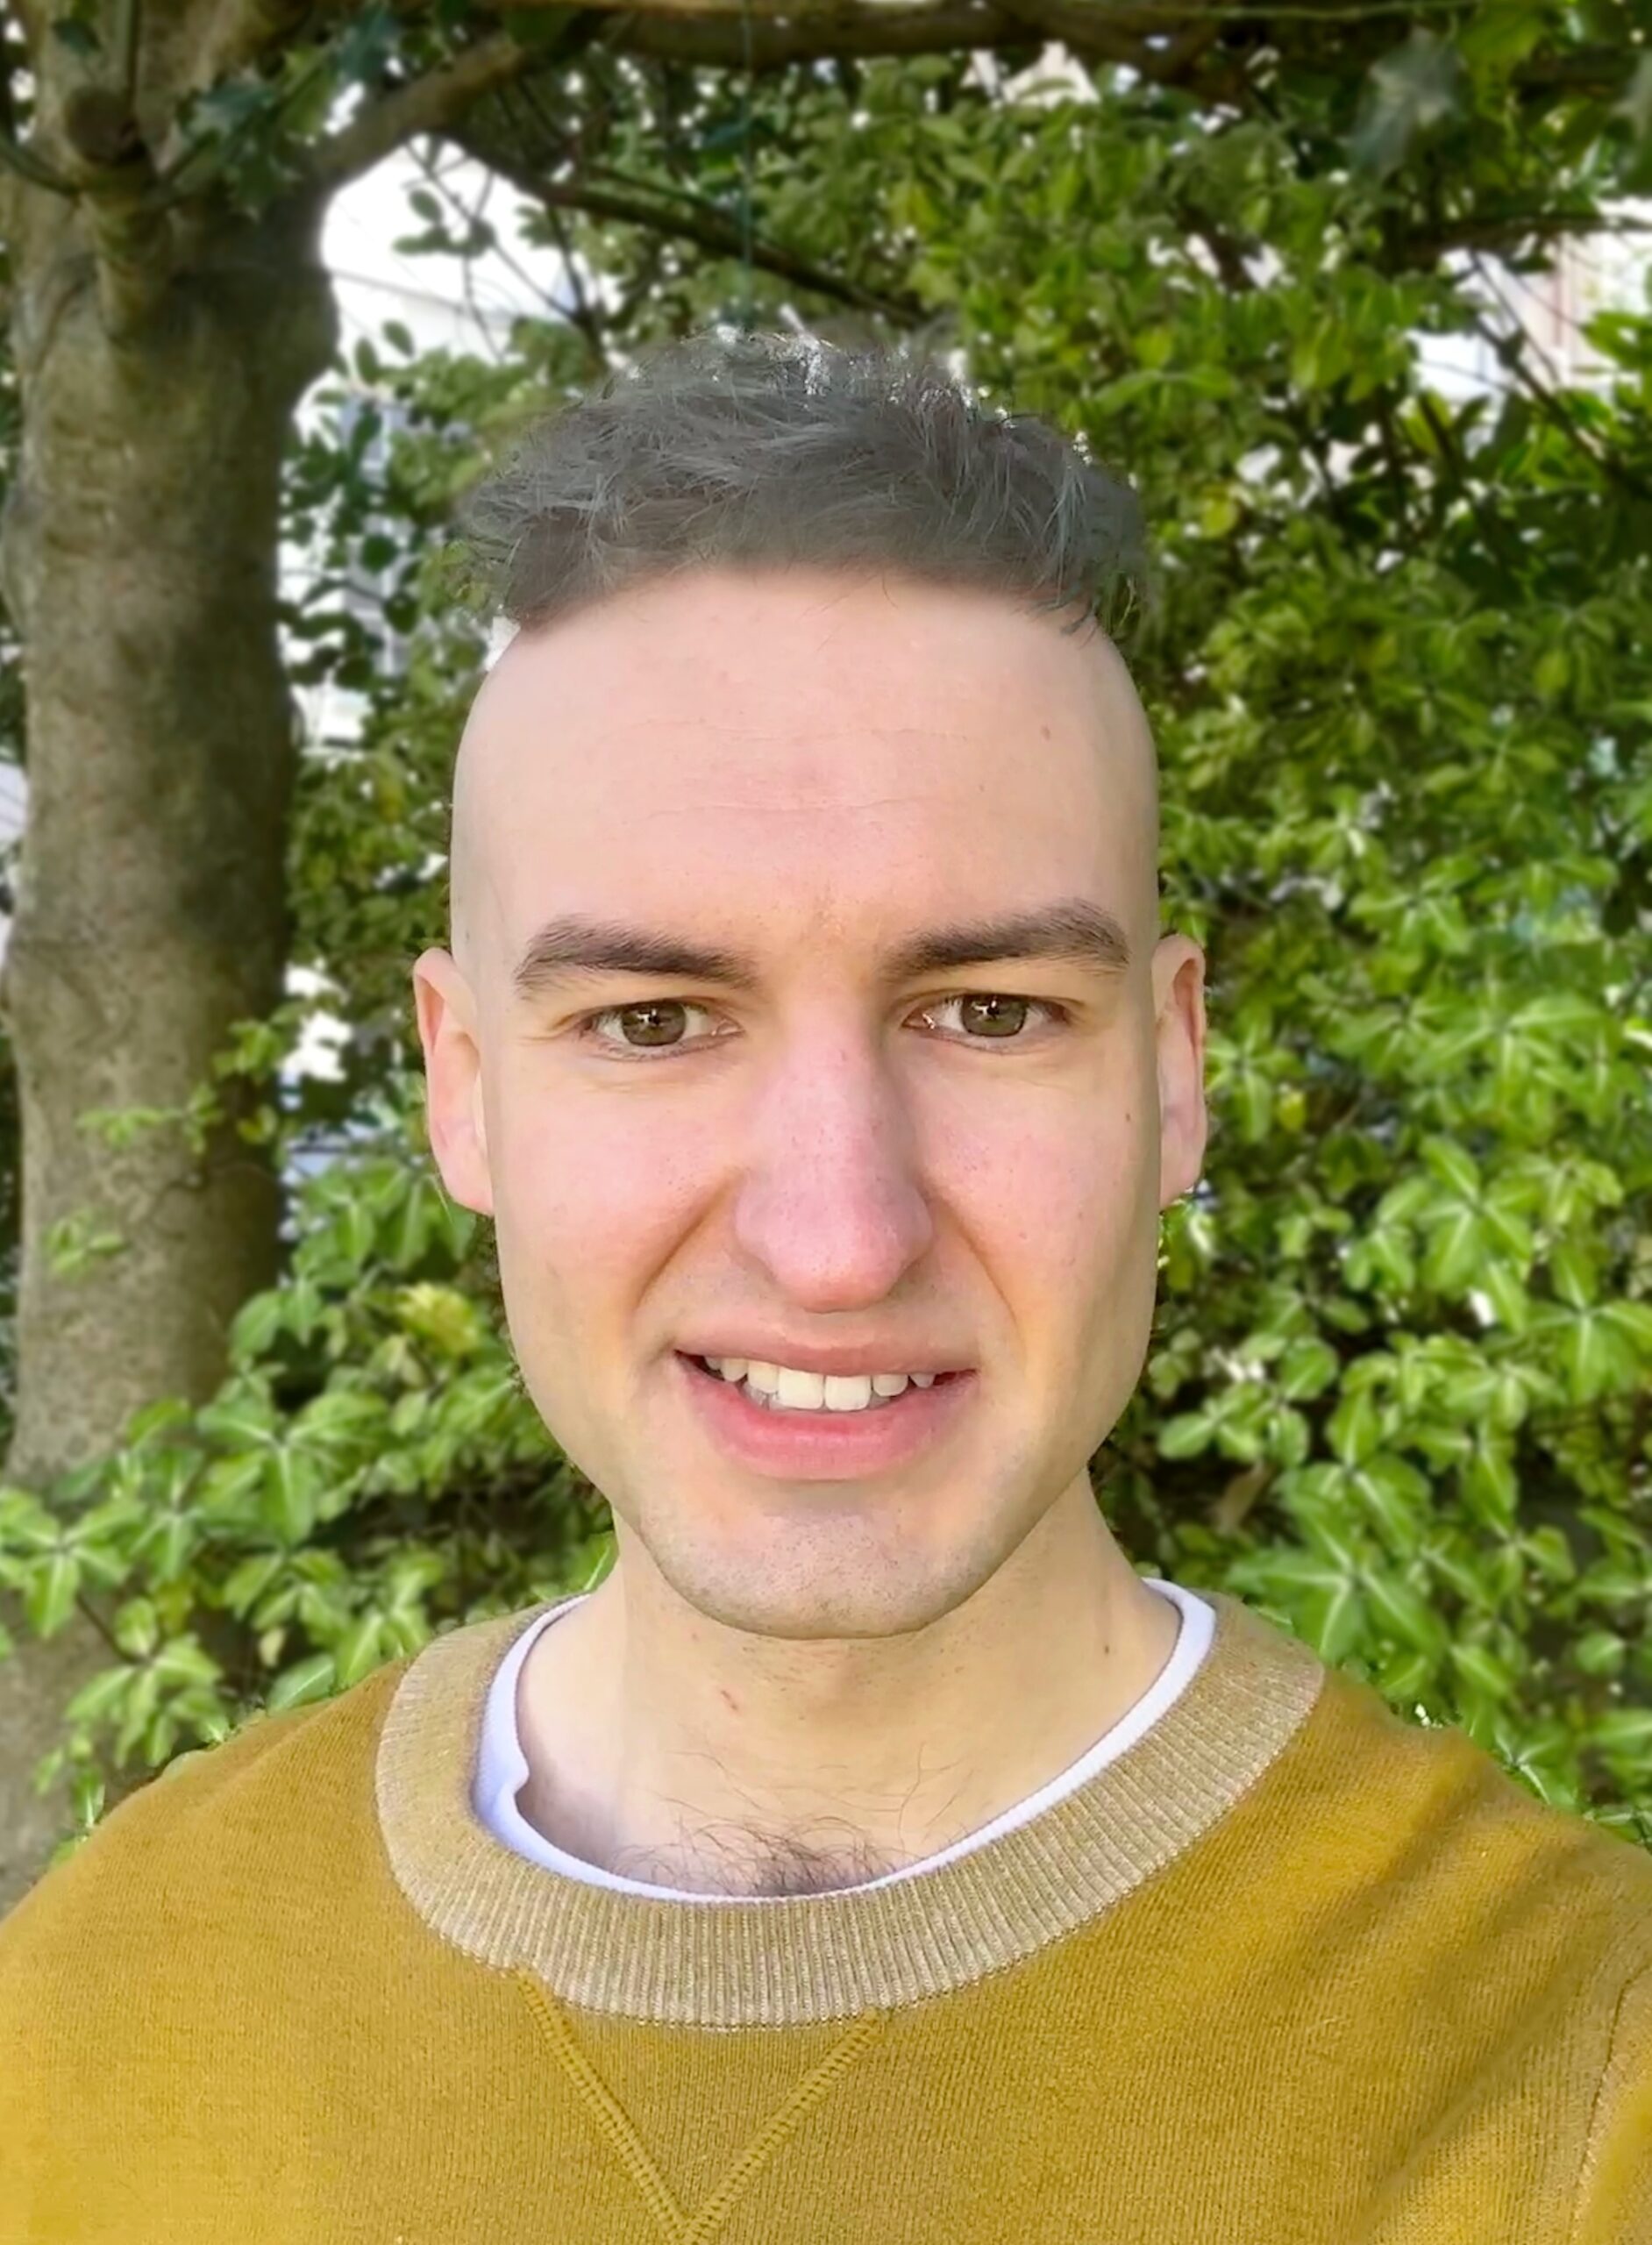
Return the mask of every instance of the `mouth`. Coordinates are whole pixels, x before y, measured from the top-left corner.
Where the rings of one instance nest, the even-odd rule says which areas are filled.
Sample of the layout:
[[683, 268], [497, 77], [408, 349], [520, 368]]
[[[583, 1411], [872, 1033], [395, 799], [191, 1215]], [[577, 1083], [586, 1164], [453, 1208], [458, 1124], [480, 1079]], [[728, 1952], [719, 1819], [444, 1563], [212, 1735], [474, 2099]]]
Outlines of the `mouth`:
[[755, 1393], [744, 1379], [729, 1382], [699, 1355], [673, 1351], [690, 1403], [716, 1448], [758, 1473], [794, 1479], [847, 1479], [908, 1463], [950, 1433], [978, 1380], [973, 1369], [936, 1373], [927, 1386], [909, 1381], [896, 1396], [849, 1397], [850, 1408], [813, 1407], [782, 1404], [776, 1396]]
[[721, 1364], [692, 1352], [678, 1351], [684, 1363], [725, 1386], [737, 1388], [752, 1406], [767, 1410], [816, 1416], [855, 1415], [890, 1409], [914, 1391], [922, 1392], [969, 1376], [962, 1371], [896, 1376], [904, 1383], [894, 1393], [879, 1393], [867, 1379], [864, 1390], [847, 1396], [843, 1393], [851, 1384], [842, 1379], [823, 1382], [825, 1392], [819, 1401], [798, 1401], [754, 1386], [747, 1379], [728, 1379]]

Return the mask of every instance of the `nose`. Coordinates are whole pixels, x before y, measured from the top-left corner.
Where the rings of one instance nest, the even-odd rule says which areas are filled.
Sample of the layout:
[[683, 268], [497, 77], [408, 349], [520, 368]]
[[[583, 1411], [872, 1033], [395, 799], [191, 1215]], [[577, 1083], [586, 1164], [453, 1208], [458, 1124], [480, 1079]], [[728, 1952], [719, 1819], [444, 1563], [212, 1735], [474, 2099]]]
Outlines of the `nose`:
[[775, 1294], [803, 1312], [854, 1311], [885, 1301], [929, 1250], [935, 1227], [923, 1186], [915, 1118], [899, 1082], [879, 1052], [860, 1037], [840, 1030], [796, 1037], [766, 1082], [753, 1115], [748, 1157], [736, 1195], [734, 1223], [737, 1245], [761, 1268]]

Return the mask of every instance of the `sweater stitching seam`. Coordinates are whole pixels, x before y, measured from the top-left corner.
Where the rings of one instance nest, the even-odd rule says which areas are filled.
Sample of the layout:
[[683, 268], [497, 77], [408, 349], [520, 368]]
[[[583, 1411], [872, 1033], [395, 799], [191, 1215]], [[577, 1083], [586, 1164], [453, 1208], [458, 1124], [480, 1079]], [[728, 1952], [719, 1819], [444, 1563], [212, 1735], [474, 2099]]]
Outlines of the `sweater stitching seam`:
[[[1627, 1976], [1620, 1987], [1608, 2023], [1605, 2050], [1582, 2142], [1572, 2194], [1572, 2208], [1566, 2232], [1566, 2245], [1586, 2245], [1578, 2230], [1583, 2213], [1583, 2191], [1597, 2147], [1598, 2134], [1604, 2121], [1603, 2107], [1606, 2086], [1617, 2053], [1619, 2034], [1625, 2008], [1634, 1990], [1652, 1973], [1652, 1958], [1648, 1958]], [[1645, 1939], [1643, 1929], [1637, 1928], [1632, 1935], [1613, 1949], [1604, 1977], [1609, 1977], [1616, 1969], [1622, 1949], [1634, 1948]]]
[[751, 2183], [826, 2096], [837, 2080], [886, 2029], [890, 2013], [885, 2007], [873, 2007], [857, 2017], [830, 2050], [793, 2088], [692, 2213], [686, 2211], [675, 2197], [630, 2114], [579, 2044], [561, 2006], [532, 1974], [520, 1969], [511, 1972], [581, 2102], [619, 2159], [668, 2245], [709, 2245]]

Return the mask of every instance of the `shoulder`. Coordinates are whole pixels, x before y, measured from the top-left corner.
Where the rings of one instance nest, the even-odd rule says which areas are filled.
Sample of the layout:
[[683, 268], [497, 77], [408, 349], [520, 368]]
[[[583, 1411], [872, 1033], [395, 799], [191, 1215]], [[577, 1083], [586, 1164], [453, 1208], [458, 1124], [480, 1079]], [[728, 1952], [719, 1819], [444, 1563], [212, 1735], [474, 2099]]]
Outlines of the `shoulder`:
[[332, 1852], [371, 1800], [371, 1755], [385, 1707], [413, 1657], [387, 1664], [330, 1700], [253, 1716], [223, 1743], [183, 1752], [111, 1810], [71, 1854], [47, 1870], [0, 1922], [0, 2028], [25, 1990], [38, 1992], [54, 1956], [67, 1966], [95, 1954], [101, 1971], [143, 1956], [144, 1947], [193, 1911], [211, 1913], [215, 1894], [256, 1908], [260, 1890], [305, 1884], [307, 1863]]
[[1299, 1738], [1292, 1778], [1299, 1802], [1310, 1803], [1321, 1864], [1344, 1863], [1361, 1890], [1379, 1897], [1389, 1921], [1406, 1925], [1423, 1953], [1461, 1957], [1481, 1947], [1508, 1956], [1545, 1957], [1553, 1971], [1626, 1981], [1652, 1956], [1652, 1850], [1616, 1828], [1565, 1805], [1546, 1800], [1459, 1726], [1407, 1719], [1368, 1683], [1329, 1668], [1314, 1709]]

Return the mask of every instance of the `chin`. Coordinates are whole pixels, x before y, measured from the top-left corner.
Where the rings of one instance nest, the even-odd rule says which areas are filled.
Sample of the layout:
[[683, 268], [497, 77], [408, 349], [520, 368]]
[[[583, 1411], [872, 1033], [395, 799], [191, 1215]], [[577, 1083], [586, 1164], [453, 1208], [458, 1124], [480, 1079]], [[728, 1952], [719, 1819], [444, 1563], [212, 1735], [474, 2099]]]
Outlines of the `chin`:
[[648, 1539], [653, 1564], [677, 1595], [694, 1611], [727, 1628], [765, 1638], [797, 1642], [901, 1636], [928, 1628], [967, 1601], [1001, 1563], [1002, 1550], [964, 1544], [924, 1550], [888, 1518], [875, 1519], [866, 1504], [822, 1499], [817, 1484], [803, 1505], [770, 1509], [759, 1524], [748, 1516], [724, 1541], [695, 1535]]

